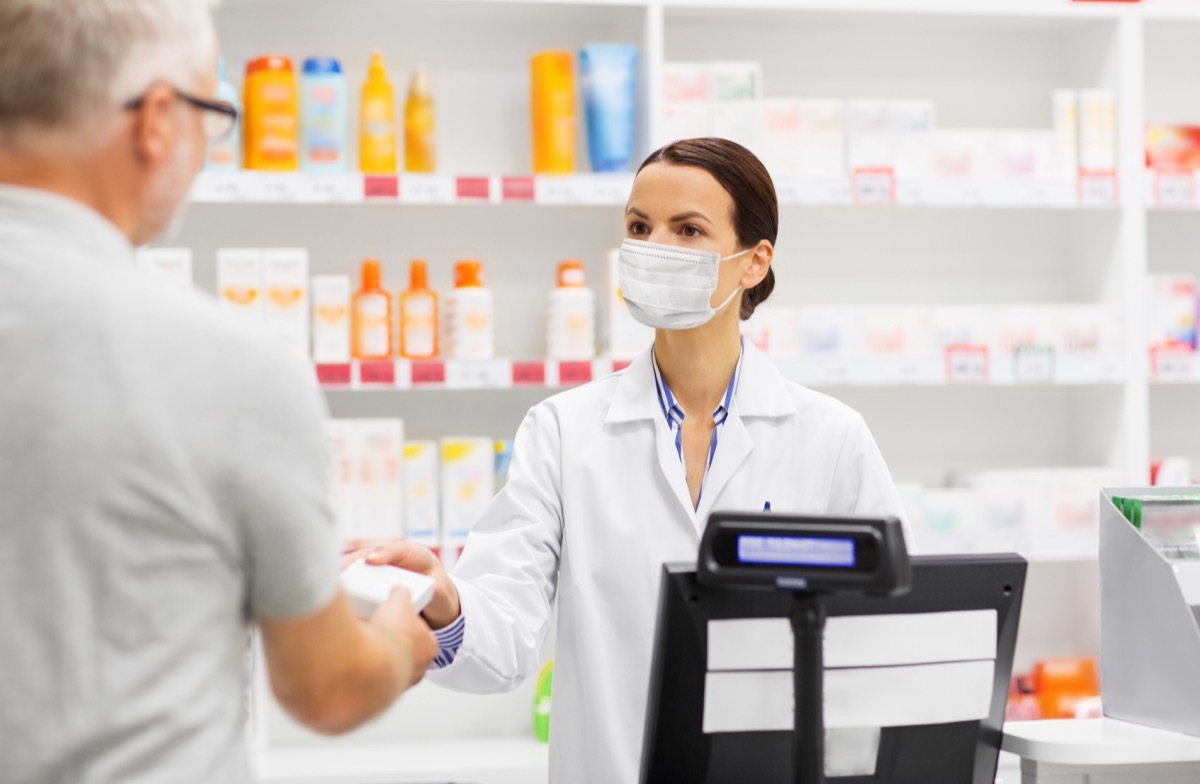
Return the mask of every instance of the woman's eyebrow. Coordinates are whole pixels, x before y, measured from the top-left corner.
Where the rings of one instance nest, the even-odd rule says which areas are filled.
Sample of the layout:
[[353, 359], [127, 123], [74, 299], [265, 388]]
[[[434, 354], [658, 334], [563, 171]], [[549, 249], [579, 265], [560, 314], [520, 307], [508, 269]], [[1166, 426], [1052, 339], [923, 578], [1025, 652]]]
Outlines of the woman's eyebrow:
[[[672, 217], [669, 222], [676, 223], [688, 220], [699, 219], [712, 224], [712, 221], [702, 213], [697, 211], [690, 211], [681, 213]], [[650, 216], [643, 212], [633, 207], [628, 207], [626, 211], [626, 215], [635, 215], [644, 220], [649, 220]]]
[[698, 218], [711, 224], [713, 222], [702, 213], [697, 211], [690, 211], [673, 216], [670, 220], [670, 222], [675, 223]]

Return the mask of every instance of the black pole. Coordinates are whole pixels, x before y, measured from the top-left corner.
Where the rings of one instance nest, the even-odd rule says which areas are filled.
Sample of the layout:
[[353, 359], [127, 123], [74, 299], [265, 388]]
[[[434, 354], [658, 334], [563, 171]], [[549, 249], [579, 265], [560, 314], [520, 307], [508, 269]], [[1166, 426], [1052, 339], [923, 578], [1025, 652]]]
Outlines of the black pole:
[[825, 609], [815, 594], [795, 593], [790, 612], [790, 619], [794, 637], [794, 679], [795, 725], [793, 747], [793, 776], [796, 784], [824, 784], [824, 750], [823, 639], [825, 623]]

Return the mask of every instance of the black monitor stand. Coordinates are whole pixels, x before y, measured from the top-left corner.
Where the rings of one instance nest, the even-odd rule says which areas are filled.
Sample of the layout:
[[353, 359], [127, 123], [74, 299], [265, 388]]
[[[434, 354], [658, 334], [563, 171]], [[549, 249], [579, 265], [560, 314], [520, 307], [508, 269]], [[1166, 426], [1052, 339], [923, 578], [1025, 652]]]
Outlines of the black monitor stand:
[[796, 784], [824, 784], [824, 675], [823, 652], [826, 612], [818, 594], [797, 592], [793, 596], [789, 616], [794, 639], [794, 673], [793, 680], [796, 720], [793, 744], [792, 764]]

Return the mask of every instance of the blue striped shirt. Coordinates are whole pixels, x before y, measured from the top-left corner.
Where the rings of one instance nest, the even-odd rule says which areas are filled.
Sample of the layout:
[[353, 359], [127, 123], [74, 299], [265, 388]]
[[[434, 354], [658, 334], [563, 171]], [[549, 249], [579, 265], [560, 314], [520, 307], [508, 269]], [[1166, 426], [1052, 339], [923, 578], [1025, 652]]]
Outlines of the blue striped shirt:
[[[682, 462], [682, 424], [686, 416], [678, 404], [658, 368], [656, 358], [652, 356], [652, 364], [660, 405], [667, 421], [673, 432], [677, 454]], [[451, 625], [434, 632], [440, 650], [430, 669], [440, 669], [450, 665], [461, 648], [465, 637], [465, 616], [460, 615]], [[706, 475], [715, 455], [721, 429], [727, 420], [733, 397], [737, 389], [744, 352], [744, 341], [743, 348], [734, 372], [721, 402], [713, 413], [714, 428], [705, 471]]]
[[[659, 369], [655, 357], [652, 363], [661, 409], [674, 435], [675, 446], [681, 461], [683, 460], [682, 445], [682, 427], [685, 416]], [[724, 396], [712, 415], [714, 426], [705, 471], [705, 477], [712, 463], [717, 447], [721, 430], [727, 419], [732, 402], [740, 377], [740, 372], [744, 355], [744, 338], [741, 354]]]
[[460, 614], [458, 618], [448, 626], [442, 629], [433, 631], [439, 647], [439, 652], [431, 664], [431, 669], [439, 669], [449, 666], [454, 660], [463, 643], [465, 636], [465, 616]]

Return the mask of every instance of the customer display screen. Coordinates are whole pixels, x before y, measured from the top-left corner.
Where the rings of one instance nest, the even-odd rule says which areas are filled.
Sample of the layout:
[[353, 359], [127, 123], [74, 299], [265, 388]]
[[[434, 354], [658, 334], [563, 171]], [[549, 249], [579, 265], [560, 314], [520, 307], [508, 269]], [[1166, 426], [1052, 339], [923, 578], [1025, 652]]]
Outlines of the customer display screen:
[[739, 563], [785, 566], [801, 566], [854, 569], [857, 564], [857, 548], [854, 538], [840, 538], [784, 536], [748, 535], [737, 535], [737, 559]]

